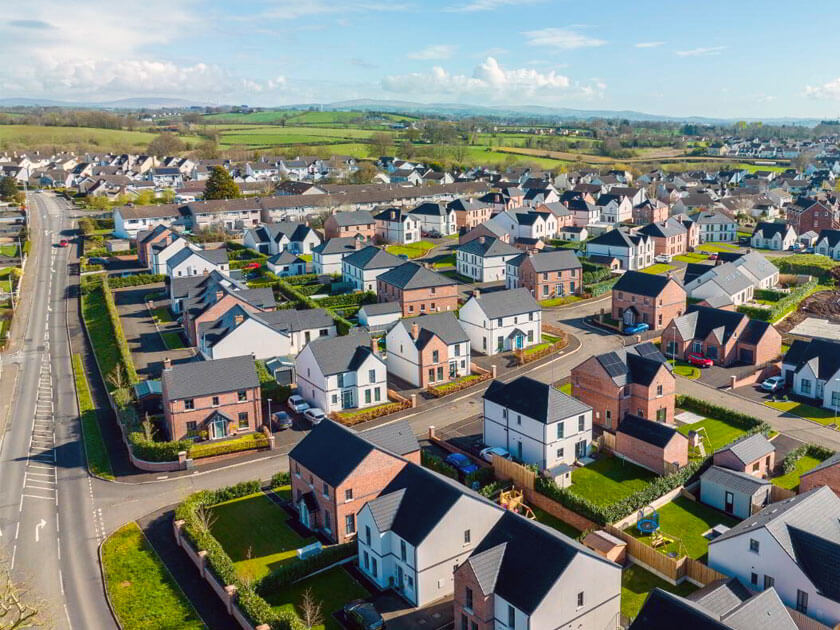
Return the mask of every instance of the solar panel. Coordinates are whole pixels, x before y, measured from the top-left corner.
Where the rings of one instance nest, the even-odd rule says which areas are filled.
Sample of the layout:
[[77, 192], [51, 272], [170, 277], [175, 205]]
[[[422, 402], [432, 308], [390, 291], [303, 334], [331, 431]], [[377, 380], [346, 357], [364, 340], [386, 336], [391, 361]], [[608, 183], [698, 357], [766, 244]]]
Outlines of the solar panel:
[[615, 352], [599, 356], [599, 360], [610, 377], [614, 377], [626, 374], [627, 369], [623, 361]]

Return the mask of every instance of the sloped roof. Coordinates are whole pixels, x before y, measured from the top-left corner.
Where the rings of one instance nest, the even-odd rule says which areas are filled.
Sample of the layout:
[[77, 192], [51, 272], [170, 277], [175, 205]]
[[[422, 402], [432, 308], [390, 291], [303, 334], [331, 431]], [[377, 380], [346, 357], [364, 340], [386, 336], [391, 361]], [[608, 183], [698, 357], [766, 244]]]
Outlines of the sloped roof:
[[322, 337], [311, 341], [307, 346], [311, 351], [319, 367], [324, 375], [337, 374], [356, 370], [372, 353], [370, 346], [370, 337], [366, 334], [353, 334], [339, 337]]
[[619, 425], [617, 432], [622, 433], [639, 440], [660, 448], [665, 448], [675, 436], [680, 436], [684, 439], [687, 439], [674, 428], [663, 423], [658, 422], [640, 417], [633, 414], [627, 414]]
[[210, 395], [255, 387], [259, 386], [254, 359], [249, 355], [208, 361], [196, 361], [175, 365], [163, 371], [161, 379], [169, 399], [179, 399]]
[[647, 341], [636, 345], [595, 356], [596, 359], [617, 386], [622, 386], [632, 383], [649, 385], [662, 365], [671, 372], [671, 367], [667, 360], [655, 346]]
[[542, 252], [532, 255], [530, 258], [535, 271], [539, 273], [553, 271], [582, 268], [582, 264], [573, 251], [568, 249], [559, 249], [554, 251]]
[[373, 217], [370, 212], [364, 211], [355, 211], [353, 212], [335, 212], [332, 216], [338, 226], [342, 227], [346, 227], [358, 225], [367, 225], [372, 224], [375, 222]]
[[329, 239], [314, 247], [312, 251], [321, 255], [325, 255], [338, 254], [352, 252], [357, 250], [356, 245], [357, 237], [337, 237]]
[[783, 238], [791, 227], [785, 223], [767, 222], [759, 222], [754, 229], [753, 236], [758, 235], [765, 239], [771, 239], [777, 234]]
[[747, 316], [737, 312], [693, 304], [688, 306], [686, 314], [673, 320], [677, 329], [684, 340], [697, 339], [705, 339], [715, 330], [719, 341], [729, 338]]
[[758, 490], [770, 484], [768, 480], [763, 479], [738, 471], [732, 470], [718, 466], [712, 466], [701, 475], [701, 482], [709, 482], [714, 483], [723, 488], [751, 496], [755, 494]]
[[796, 339], [783, 358], [783, 364], [793, 364], [797, 372], [806, 364], [811, 365], [818, 378], [824, 380], [831, 378], [840, 370], [840, 342], [818, 339], [812, 339], [808, 341]]
[[521, 376], [507, 384], [494, 380], [484, 394], [483, 399], [488, 400], [541, 422], [549, 424], [568, 418], [591, 411], [591, 407], [548, 384], [538, 381], [526, 376]]
[[411, 319], [403, 319], [398, 322], [409, 334], [415, 323], [420, 330], [416, 342], [417, 347], [424, 348], [432, 336], [438, 336], [446, 345], [469, 342], [469, 338], [453, 312], [444, 312], [435, 314], [427, 314]]
[[515, 289], [510, 289], [481, 294], [477, 297], [473, 296], [469, 300], [474, 300], [489, 319], [503, 318], [542, 310], [540, 306], [527, 288], [520, 287]]
[[404, 290], [443, 286], [448, 286], [457, 285], [456, 281], [450, 279], [440, 274], [434, 272], [414, 262], [406, 262], [378, 276], [378, 279], [391, 285]]
[[776, 448], [762, 434], [758, 433], [740, 439], [734, 443], [717, 451], [717, 453], [729, 451], [744, 464], [749, 464], [774, 452]]
[[345, 257], [342, 261], [349, 265], [363, 270], [372, 269], [382, 269], [392, 268], [401, 265], [404, 261], [396, 256], [387, 252], [381, 248], [369, 245]]
[[496, 238], [480, 236], [471, 240], [455, 248], [459, 251], [485, 258], [501, 256], [509, 256], [521, 254], [520, 250]]
[[360, 436], [381, 448], [401, 456], [418, 451], [420, 446], [415, 435], [407, 421], [403, 420], [396, 420], [380, 426], [370, 428], [360, 432]]
[[672, 279], [678, 286], [681, 286], [679, 282], [671, 277], [628, 270], [620, 278], [613, 288], [614, 291], [625, 291], [629, 293], [651, 297], [658, 297]]

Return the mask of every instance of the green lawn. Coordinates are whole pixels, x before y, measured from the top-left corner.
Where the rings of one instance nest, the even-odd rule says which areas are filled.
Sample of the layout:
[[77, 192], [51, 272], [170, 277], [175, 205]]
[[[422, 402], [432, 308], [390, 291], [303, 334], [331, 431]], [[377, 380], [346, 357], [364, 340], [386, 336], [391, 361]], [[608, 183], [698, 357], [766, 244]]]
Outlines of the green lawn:
[[804, 455], [798, 460], [794, 469], [788, 473], [771, 479], [772, 483], [776, 485], [787, 489], [794, 490], [798, 488], [801, 475], [817, 466], [822, 462], [818, 459], [809, 455]]
[[678, 427], [679, 432], [687, 436], [691, 430], [706, 429], [700, 434], [704, 436], [704, 442], [707, 455], [733, 441], [746, 433], [743, 429], [720, 419], [707, 418], [695, 423], [682, 425]]
[[680, 255], [673, 256], [673, 260], [688, 263], [695, 263], [703, 261], [708, 259], [708, 254], [695, 252], [691, 252]]
[[103, 438], [98, 420], [96, 408], [94, 406], [80, 355], [74, 354], [71, 360], [73, 369], [76, 392], [83, 432], [84, 446], [88, 466], [90, 473], [107, 479], [114, 479], [106, 445]]
[[232, 559], [239, 574], [254, 580], [259, 580], [279, 565], [296, 558], [296, 549], [316, 541], [314, 537], [303, 538], [286, 525], [289, 516], [283, 509], [261, 493], [259, 493], [213, 506], [212, 511], [216, 518], [212, 528], [212, 533]]
[[734, 243], [720, 242], [709, 242], [699, 245], [695, 248], [697, 251], [710, 252], [733, 252], [738, 250], [738, 246]]
[[439, 268], [454, 267], [456, 263], [456, 257], [453, 253], [448, 255], [445, 255], [438, 258], [433, 262], [433, 268]]
[[[661, 533], [675, 541], [657, 548], [664, 553], [674, 553], [679, 557], [686, 555], [695, 559], [702, 559], [707, 553], [709, 542], [702, 534], [720, 523], [730, 527], [739, 521], [700, 503], [680, 496], [658, 510]], [[641, 533], [634, 524], [624, 531], [648, 545], [653, 537]]]
[[575, 469], [572, 473], [572, 484], [570, 491], [599, 505], [609, 505], [627, 497], [644, 488], [651, 481], [656, 478], [655, 474], [640, 467], [612, 456], [600, 458], [590, 465]]
[[17, 244], [5, 244], [0, 246], [0, 255], [7, 257], [13, 257], [17, 256], [18, 252], [18, 248]]
[[669, 361], [674, 367], [673, 373], [688, 379], [693, 380], [699, 378], [700, 374], [700, 369], [682, 360], [676, 360], [676, 365], [673, 359]]
[[174, 321], [174, 319], [171, 313], [167, 307], [160, 307], [153, 310], [152, 313], [154, 320], [159, 324], [163, 324], [170, 323]]
[[313, 258], [312, 254], [299, 254], [298, 257], [307, 262], [312, 262], [312, 258]]
[[573, 539], [577, 539], [581, 532], [569, 524], [557, 518], [538, 508], [532, 508], [538, 522], [557, 530]]
[[112, 323], [108, 311], [102, 288], [98, 287], [86, 293], [82, 291], [82, 312], [91, 340], [93, 348], [103, 375], [111, 374], [116, 365], [120, 364], [121, 358]]
[[641, 270], [643, 273], [652, 274], [660, 274], [665, 273], [674, 269], [676, 267], [663, 263], [658, 263], [660, 264], [655, 264]]
[[178, 332], [161, 332], [161, 336], [167, 348], [171, 350], [180, 349], [186, 347], [183, 340], [181, 335]]
[[299, 606], [304, 593], [307, 589], [311, 589], [312, 596], [321, 604], [322, 615], [326, 623], [314, 626], [311, 630], [342, 630], [342, 626], [333, 618], [333, 613], [340, 610], [346, 603], [354, 599], [365, 598], [369, 596], [369, 592], [341, 567], [336, 567], [301, 582], [285, 587], [281, 591], [265, 594], [266, 601], [275, 609], [279, 611], [291, 611], [300, 613]]
[[119, 529], [106, 540], [102, 547], [103, 570], [108, 593], [120, 625], [127, 630], [142, 630], [177, 629], [196, 630], [206, 627], [197, 614], [136, 523], [132, 522]]
[[[396, 256], [404, 255], [411, 259], [422, 257], [435, 247], [434, 243], [427, 241], [420, 241], [415, 243], [400, 245], [395, 244], [386, 246], [386, 251]], [[452, 264], [454, 266], [454, 256]]]
[[564, 305], [576, 302], [584, 299], [580, 296], [574, 295], [552, 298], [538, 302], [543, 308], [547, 308], [554, 307]]
[[659, 577], [635, 564], [630, 564], [622, 573], [621, 614], [632, 620], [638, 614], [648, 594], [656, 587], [684, 597], [697, 590], [696, 586], [687, 581], [677, 586], [672, 585]]
[[793, 401], [766, 401], [764, 404], [780, 411], [786, 412], [818, 423], [822, 425], [832, 425], [835, 421], [835, 414], [834, 410], [829, 410]]
[[146, 149], [149, 143], [156, 137], [155, 133], [136, 131], [54, 126], [20, 125], [3, 125], [0, 129], [0, 142], [10, 149], [29, 147], [39, 145], [98, 146], [103, 148], [120, 146]]

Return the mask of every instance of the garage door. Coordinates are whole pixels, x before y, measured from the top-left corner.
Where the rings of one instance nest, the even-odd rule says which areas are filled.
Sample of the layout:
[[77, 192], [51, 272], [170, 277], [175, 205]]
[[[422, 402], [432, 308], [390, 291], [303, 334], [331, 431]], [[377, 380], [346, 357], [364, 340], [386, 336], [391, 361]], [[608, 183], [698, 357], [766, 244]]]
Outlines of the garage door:
[[754, 354], [753, 350], [749, 349], [741, 348], [739, 352], [739, 360], [744, 363], [750, 364], [754, 364]]

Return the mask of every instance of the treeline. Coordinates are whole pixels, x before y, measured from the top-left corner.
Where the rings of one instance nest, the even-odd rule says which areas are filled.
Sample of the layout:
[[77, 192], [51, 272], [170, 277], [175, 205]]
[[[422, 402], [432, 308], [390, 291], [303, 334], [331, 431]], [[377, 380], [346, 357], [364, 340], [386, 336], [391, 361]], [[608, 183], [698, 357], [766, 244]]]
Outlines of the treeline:
[[135, 115], [125, 114], [118, 114], [102, 110], [80, 110], [51, 109], [47, 110], [25, 110], [22, 115], [18, 115], [10, 113], [0, 113], [0, 124], [15, 125], [56, 126], [83, 127], [110, 129], [123, 129], [132, 130], [140, 127], [140, 122]]

